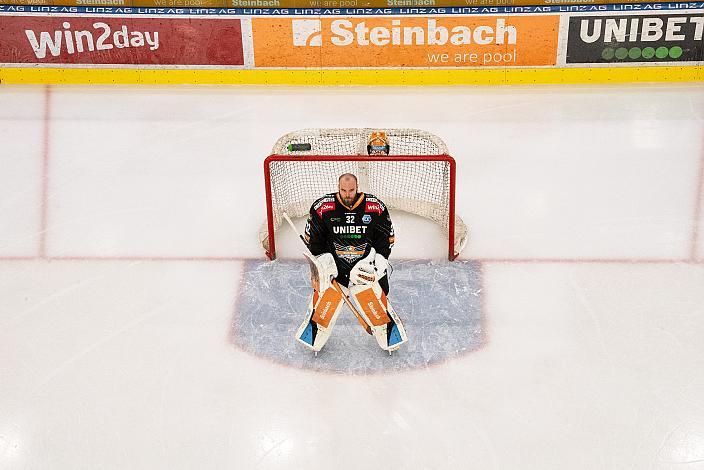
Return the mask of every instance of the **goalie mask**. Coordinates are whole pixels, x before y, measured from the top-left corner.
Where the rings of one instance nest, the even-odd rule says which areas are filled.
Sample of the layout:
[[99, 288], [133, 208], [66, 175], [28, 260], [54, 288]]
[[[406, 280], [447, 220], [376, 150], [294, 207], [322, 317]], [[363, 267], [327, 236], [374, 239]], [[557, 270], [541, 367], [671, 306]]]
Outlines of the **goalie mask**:
[[390, 147], [387, 139], [386, 132], [376, 131], [371, 134], [368, 142], [367, 149], [369, 155], [389, 155]]

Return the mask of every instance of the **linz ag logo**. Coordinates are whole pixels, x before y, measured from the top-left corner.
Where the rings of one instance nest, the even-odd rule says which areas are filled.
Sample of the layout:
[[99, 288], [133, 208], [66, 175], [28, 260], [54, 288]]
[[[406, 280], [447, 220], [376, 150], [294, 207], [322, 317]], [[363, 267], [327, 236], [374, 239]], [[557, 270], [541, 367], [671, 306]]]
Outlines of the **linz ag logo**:
[[702, 39], [704, 35], [704, 14], [680, 15], [576, 16], [570, 17], [566, 63], [686, 62], [702, 60]]

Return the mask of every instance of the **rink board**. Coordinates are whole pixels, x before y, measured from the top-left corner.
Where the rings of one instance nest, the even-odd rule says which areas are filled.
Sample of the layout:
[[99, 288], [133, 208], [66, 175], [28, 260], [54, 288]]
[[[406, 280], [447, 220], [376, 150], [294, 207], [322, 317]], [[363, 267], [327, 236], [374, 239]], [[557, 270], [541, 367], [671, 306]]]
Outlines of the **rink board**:
[[560, 6], [540, 6], [401, 8], [296, 8], [292, 9], [218, 8], [66, 7], [0, 5], [0, 83], [190, 84], [391, 85], [526, 84], [656, 82], [701, 81], [704, 63], [704, 2]]
[[295, 331], [305, 317], [309, 297], [311, 293], [308, 264], [302, 261], [279, 261], [251, 261], [246, 263], [232, 328], [232, 338], [235, 346], [261, 358], [284, 365], [313, 371], [359, 375], [396, 372], [432, 366], [477, 350], [486, 343], [486, 328], [482, 305], [481, 263], [472, 261], [440, 262], [418, 261], [394, 261], [394, 270], [390, 280], [389, 299], [406, 326], [409, 342], [391, 356], [379, 348], [375, 340], [364, 331], [345, 305], [330, 339], [317, 357], [295, 340]]
[[701, 81], [704, 76], [704, 67], [630, 67], [583, 69], [533, 69], [487, 70], [483, 69], [439, 70], [194, 70], [158, 70], [63, 68], [0, 68], [0, 84], [143, 84], [147, 85], [170, 84], [215, 84], [291, 85], [476, 85], [527, 84], [549, 84], [679, 82], [690, 82]]

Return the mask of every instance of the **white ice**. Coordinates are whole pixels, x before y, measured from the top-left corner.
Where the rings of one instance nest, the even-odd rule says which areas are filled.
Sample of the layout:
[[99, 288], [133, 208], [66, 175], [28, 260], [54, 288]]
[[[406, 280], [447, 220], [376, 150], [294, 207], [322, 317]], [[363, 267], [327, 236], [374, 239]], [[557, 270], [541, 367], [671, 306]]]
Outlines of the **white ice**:
[[[469, 88], [81, 87], [0, 87], [0, 469], [363, 469], [704, 469], [704, 221], [702, 177], [704, 170], [704, 91], [700, 85]], [[431, 368], [387, 375], [349, 377], [284, 367], [237, 350], [229, 337], [244, 259], [264, 257], [256, 236], [264, 217], [262, 162], [278, 135], [303, 127], [377, 127], [416, 127], [441, 135], [458, 161], [458, 212], [470, 227], [470, 241], [462, 258], [483, 261], [487, 343], [481, 350]], [[434, 225], [399, 217], [394, 257], [440, 258], [446, 246]], [[290, 231], [282, 231], [279, 256], [298, 257], [302, 247]]]

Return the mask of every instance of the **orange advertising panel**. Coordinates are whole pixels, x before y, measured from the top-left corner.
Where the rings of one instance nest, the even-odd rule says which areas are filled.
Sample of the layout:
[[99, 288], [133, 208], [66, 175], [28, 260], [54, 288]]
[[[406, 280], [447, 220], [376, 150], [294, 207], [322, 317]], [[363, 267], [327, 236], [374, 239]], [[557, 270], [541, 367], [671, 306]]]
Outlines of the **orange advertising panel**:
[[476, 67], [537, 66], [556, 65], [559, 15], [517, 16], [392, 17], [270, 18], [252, 18], [255, 67]]

